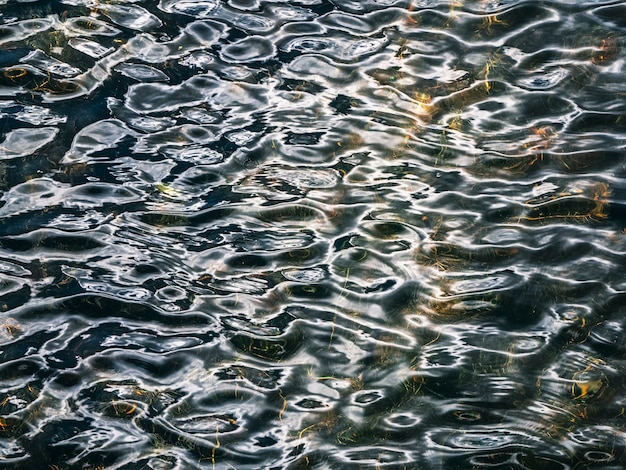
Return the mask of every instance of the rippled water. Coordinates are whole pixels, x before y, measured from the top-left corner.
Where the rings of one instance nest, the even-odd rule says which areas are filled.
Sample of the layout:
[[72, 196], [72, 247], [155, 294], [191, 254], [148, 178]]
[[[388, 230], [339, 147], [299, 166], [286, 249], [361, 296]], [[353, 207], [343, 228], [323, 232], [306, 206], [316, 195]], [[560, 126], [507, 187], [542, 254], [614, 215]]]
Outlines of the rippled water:
[[626, 304], [625, 59], [626, 5], [620, 1], [172, 0], [0, 0], [0, 467], [15, 469], [363, 468], [458, 469], [619, 469], [626, 465]]

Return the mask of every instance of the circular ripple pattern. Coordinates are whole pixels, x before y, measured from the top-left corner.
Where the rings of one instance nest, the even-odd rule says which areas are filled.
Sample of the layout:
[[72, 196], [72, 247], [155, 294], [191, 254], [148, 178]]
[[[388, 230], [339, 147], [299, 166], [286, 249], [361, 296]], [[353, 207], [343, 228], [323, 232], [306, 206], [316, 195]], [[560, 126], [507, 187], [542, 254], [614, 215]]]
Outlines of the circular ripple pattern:
[[616, 1], [281, 0], [0, 0], [0, 467], [14, 469], [364, 468], [425, 469], [568, 469], [623, 468], [626, 463], [626, 290], [625, 75], [626, 7]]

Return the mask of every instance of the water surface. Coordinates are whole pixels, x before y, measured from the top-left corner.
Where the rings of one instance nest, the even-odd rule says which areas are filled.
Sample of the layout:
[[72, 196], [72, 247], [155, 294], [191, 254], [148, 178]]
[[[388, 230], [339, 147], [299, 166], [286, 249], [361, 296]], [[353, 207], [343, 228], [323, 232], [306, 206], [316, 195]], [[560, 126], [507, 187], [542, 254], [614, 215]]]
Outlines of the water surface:
[[625, 71], [626, 6], [620, 1], [236, 0], [0, 1], [0, 467], [14, 469], [270, 469], [618, 469], [626, 463], [626, 295]]

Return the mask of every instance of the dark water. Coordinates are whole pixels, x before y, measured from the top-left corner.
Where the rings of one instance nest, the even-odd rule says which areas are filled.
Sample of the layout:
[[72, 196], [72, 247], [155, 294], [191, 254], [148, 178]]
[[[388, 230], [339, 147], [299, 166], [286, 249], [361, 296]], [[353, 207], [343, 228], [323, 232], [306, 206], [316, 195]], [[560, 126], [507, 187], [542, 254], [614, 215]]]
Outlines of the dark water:
[[377, 469], [618, 469], [626, 466], [626, 159], [625, 2], [613, 1], [177, 0], [57, 1], [0, 0], [0, 467], [14, 469]]

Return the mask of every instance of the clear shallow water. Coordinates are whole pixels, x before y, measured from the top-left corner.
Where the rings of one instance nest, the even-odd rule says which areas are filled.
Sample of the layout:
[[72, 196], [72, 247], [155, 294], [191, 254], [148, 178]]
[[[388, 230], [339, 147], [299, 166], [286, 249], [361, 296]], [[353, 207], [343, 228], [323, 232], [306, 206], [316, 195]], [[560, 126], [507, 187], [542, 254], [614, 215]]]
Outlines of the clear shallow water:
[[623, 277], [626, 231], [624, 140], [624, 40], [626, 9], [623, 2], [513, 1], [243, 1], [180, 0], [100, 2], [76, 0], [39, 2], [0, 0], [0, 190], [0, 464], [1, 468], [108, 469], [266, 468], [559, 469], [623, 468], [626, 457], [626, 282]]

